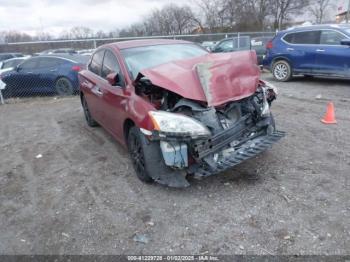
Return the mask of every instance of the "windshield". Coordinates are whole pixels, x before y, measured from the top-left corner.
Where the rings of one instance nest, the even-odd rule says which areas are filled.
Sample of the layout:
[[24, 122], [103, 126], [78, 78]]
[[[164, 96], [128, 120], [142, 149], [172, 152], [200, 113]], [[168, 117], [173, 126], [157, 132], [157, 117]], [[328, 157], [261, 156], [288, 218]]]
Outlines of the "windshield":
[[149, 68], [172, 61], [201, 56], [207, 54], [208, 52], [202, 48], [193, 44], [172, 44], [168, 45], [161, 45], [147, 46], [125, 49], [121, 51], [125, 59], [126, 64], [134, 79], [135, 79], [139, 72], [145, 69]]

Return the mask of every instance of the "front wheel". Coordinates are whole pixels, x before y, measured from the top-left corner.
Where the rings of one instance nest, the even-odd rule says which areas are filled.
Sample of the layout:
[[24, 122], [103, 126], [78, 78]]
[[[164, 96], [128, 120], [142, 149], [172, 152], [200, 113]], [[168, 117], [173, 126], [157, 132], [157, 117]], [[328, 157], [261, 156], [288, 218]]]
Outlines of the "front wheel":
[[[147, 144], [146, 139], [137, 127], [132, 127], [129, 132], [128, 137], [128, 148], [129, 152], [134, 168], [139, 179], [144, 182], [148, 183], [153, 182], [153, 180], [149, 172], [150, 167], [149, 166], [149, 159], [156, 159], [157, 152], [155, 152], [155, 148]], [[152, 163], [155, 164], [157, 163]]]
[[91, 115], [87, 102], [84, 96], [82, 96], [81, 101], [84, 113], [85, 118], [87, 123], [90, 127], [94, 127], [98, 126], [98, 123], [95, 121]]
[[290, 80], [292, 76], [292, 72], [290, 64], [286, 61], [285, 60], [281, 60], [279, 61], [278, 61], [273, 64], [272, 73], [275, 79], [279, 81], [285, 82]]

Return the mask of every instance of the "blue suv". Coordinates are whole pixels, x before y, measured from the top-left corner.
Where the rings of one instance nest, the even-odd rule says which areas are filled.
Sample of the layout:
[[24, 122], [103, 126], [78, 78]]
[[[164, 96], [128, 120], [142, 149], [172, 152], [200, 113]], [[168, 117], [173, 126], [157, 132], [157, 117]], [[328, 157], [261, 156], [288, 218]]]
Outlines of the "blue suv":
[[350, 25], [342, 24], [336, 25], [317, 25], [304, 27], [294, 28], [279, 32], [266, 46], [267, 50], [266, 55], [263, 62], [264, 68], [269, 69], [277, 81], [289, 81], [294, 75], [315, 76], [324, 76], [350, 78]]

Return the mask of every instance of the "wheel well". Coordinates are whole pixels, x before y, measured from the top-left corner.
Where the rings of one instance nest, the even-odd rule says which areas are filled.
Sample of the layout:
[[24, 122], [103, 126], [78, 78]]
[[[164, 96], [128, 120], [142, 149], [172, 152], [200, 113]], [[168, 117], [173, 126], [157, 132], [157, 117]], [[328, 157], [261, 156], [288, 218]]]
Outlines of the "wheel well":
[[83, 102], [83, 98], [84, 96], [83, 92], [80, 92], [80, 98], [81, 104]]
[[286, 58], [282, 57], [278, 57], [276, 58], [272, 61], [272, 65], [273, 65], [277, 62], [280, 61], [284, 61], [287, 62], [292, 68], [292, 63]]
[[124, 136], [126, 143], [128, 139], [128, 135], [130, 130], [134, 125], [135, 127], [135, 123], [130, 119], [126, 119], [128, 120], [125, 120], [123, 128]]

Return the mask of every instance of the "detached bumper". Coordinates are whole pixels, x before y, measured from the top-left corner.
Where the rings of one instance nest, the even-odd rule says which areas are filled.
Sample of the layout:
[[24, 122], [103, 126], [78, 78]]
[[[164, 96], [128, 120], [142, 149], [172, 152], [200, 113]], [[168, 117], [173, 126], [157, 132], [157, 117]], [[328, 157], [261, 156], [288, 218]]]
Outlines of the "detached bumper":
[[246, 160], [255, 156], [271, 147], [275, 143], [285, 136], [285, 132], [281, 131], [274, 131], [272, 134], [263, 135], [247, 141], [234, 151], [227, 156], [227, 155], [216, 162], [213, 161], [210, 165], [206, 164], [200, 165], [196, 167], [193, 173], [197, 177], [203, 177], [213, 175], [222, 172], [235, 166]]

